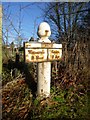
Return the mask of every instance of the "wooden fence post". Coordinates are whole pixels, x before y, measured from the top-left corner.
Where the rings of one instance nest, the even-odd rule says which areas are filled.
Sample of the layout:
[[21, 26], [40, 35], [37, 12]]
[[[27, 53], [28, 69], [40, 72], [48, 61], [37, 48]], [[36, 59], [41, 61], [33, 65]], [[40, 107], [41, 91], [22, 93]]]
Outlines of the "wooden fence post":
[[2, 5], [0, 5], [0, 76], [2, 72]]
[[[2, 80], [1, 82], [2, 76], [1, 77], [2, 72], [2, 5], [0, 5], [0, 90], [2, 87]], [[2, 119], [2, 93], [1, 91], [0, 99], [1, 103], [0, 101], [0, 111], [1, 109], [0, 114], [0, 119]]]

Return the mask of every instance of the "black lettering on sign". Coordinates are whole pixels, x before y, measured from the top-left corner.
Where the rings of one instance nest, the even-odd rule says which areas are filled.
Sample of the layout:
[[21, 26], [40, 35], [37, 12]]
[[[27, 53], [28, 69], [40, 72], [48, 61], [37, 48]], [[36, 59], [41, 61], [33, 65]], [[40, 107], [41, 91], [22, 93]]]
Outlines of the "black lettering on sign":
[[57, 59], [59, 59], [59, 56], [57, 55], [54, 57]]
[[39, 50], [35, 51], [33, 50], [29, 50], [27, 51], [31, 54], [44, 54], [45, 53], [44, 50], [40, 51], [41, 50], [37, 51]]
[[40, 56], [36, 56], [36, 61], [39, 57]]
[[31, 60], [34, 60], [34, 56], [31, 56]]
[[44, 59], [43, 55], [42, 57], [39, 57], [39, 59]]
[[52, 55], [52, 60], [54, 57], [54, 55]]
[[55, 54], [55, 53], [58, 54], [60, 52], [57, 50], [52, 50], [51, 52]]
[[32, 53], [32, 50], [28, 50], [28, 53]]
[[54, 44], [48, 43], [42, 43], [41, 46], [43, 48], [51, 48], [53, 45]]
[[42, 57], [38, 56], [37, 57], [36, 55], [36, 60], [40, 59], [44, 59], [43, 55]]

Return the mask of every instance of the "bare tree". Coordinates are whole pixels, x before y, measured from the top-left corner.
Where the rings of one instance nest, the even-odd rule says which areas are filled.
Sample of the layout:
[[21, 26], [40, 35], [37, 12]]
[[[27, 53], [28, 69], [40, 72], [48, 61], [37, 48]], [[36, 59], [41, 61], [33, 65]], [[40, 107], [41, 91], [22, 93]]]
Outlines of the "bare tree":
[[[86, 5], [88, 3], [75, 3], [67, 2], [69, 3], [63, 2], [58, 2], [54, 3], [48, 3], [46, 9], [44, 10], [45, 16], [45, 20], [49, 22], [52, 28], [52, 33], [55, 38], [58, 39], [62, 38], [62, 40], [64, 36], [64, 40], [70, 41], [70, 40], [74, 38], [76, 32], [75, 32], [77, 28], [77, 26], [80, 21], [79, 21]], [[60, 43], [60, 40], [59, 41]]]
[[[2, 14], [3, 12], [3, 32], [2, 30], [3, 34], [3, 46], [4, 50], [3, 53], [4, 51], [3, 57], [5, 57], [5, 59], [2, 60], [5, 60], [6, 59], [6, 61], [11, 58], [14, 54], [14, 50], [13, 46], [14, 47], [13, 45], [17, 44], [17, 47], [20, 47], [22, 43], [23, 38], [22, 33], [22, 29], [21, 31], [22, 27], [22, 5], [20, 4], [16, 4], [18, 9], [18, 12], [15, 13], [13, 17], [13, 14], [11, 10], [12, 4], [8, 3], [7, 5], [6, 3], [3, 7]], [[11, 53], [7, 46], [12, 47], [9, 49], [12, 49], [12, 55]]]
[[[18, 22], [16, 26], [14, 23], [13, 16], [12, 15], [10, 9], [9, 11], [10, 5], [9, 3], [6, 7], [6, 9], [4, 7], [3, 10], [3, 22], [4, 20], [3, 25], [3, 36], [4, 42], [6, 45], [10, 43], [9, 42], [8, 39], [11, 38], [12, 35], [14, 40], [17, 36], [20, 37], [21, 31], [21, 22], [22, 24], [21, 15], [21, 5], [18, 7], [20, 7], [18, 15], [15, 16], [14, 17], [15, 18], [17, 16]], [[7, 14], [6, 10], [9, 12]], [[17, 26], [18, 24], [18, 28]]]

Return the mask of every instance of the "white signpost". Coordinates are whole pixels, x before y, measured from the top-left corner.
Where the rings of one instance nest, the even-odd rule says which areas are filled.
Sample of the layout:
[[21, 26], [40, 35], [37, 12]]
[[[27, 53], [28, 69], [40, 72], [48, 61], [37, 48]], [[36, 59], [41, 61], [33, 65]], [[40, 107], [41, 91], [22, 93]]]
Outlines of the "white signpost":
[[49, 97], [50, 93], [50, 89], [51, 75], [51, 61], [53, 61], [60, 60], [62, 55], [62, 44], [58, 44], [52, 43], [51, 42], [48, 38], [51, 34], [50, 26], [45, 22], [44, 22], [42, 23], [41, 23], [38, 29], [38, 35], [40, 38], [41, 39], [37, 42], [28, 42], [24, 44], [24, 49], [25, 47], [24, 52], [25, 50], [24, 54], [25, 52], [24, 58], [25, 56], [25, 62], [38, 62], [38, 77], [37, 92], [38, 96], [45, 97]]

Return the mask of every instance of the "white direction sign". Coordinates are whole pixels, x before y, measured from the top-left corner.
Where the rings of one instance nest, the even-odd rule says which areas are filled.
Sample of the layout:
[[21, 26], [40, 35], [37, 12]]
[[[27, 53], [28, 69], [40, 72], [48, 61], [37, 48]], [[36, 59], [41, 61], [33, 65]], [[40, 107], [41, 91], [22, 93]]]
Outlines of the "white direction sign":
[[52, 61], [55, 60], [60, 60], [62, 55], [62, 49], [48, 49], [48, 60]]
[[25, 59], [26, 57], [25, 61], [28, 62], [42, 62], [47, 60], [47, 49], [37, 49], [33, 48], [35, 49], [25, 49]]
[[27, 42], [29, 43], [24, 43], [24, 47], [25, 53], [24, 51], [25, 62], [36, 62], [51, 61], [60, 60], [62, 55], [62, 44], [48, 43], [33, 42]]

